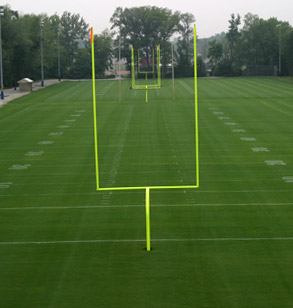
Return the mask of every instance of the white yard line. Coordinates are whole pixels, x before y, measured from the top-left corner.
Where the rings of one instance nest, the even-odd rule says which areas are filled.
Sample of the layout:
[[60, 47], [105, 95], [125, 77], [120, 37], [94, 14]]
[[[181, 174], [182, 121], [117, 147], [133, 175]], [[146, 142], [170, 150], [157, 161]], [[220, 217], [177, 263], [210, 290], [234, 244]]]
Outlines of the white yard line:
[[[239, 179], [201, 179], [201, 182], [218, 183], [224, 183], [222, 182], [229, 183], [235, 183], [239, 182], [243, 183], [243, 182], [247, 183], [252, 182], [259, 182], [260, 180], [261, 179], [243, 179], [245, 180]], [[56, 181], [52, 181], [54, 182], [50, 182], [42, 183], [41, 185], [45, 185], [50, 186], [48, 185], [55, 186], [71, 186], [69, 185], [76, 186], [81, 186], [80, 182], [78, 182], [72, 183], [74, 182], [66, 183], [68, 182], [62, 183], [56, 183]], [[274, 182], [278, 182], [282, 181], [278, 178], [272, 178], [274, 179], [269, 179], [261, 180], [262, 184], [263, 183]], [[290, 176], [286, 176], [282, 178], [290, 184], [293, 180], [289, 180], [292, 178]], [[14, 186], [25, 186], [28, 184], [24, 182], [25, 183], [15, 183]], [[39, 185], [41, 184], [38, 182], [30, 182], [30, 185]], [[86, 184], [90, 185], [94, 185], [97, 183], [93, 181], [91, 182], [87, 182]]]
[[[4, 211], [33, 210], [57, 210], [84, 209], [114, 209], [121, 208], [119, 209], [138, 208], [146, 207], [143, 203], [138, 205], [99, 205], [77, 206], [53, 206], [19, 207], [10, 207], [0, 208], [0, 211]], [[242, 207], [249, 206], [247, 207], [256, 206], [293, 206], [293, 203], [238, 203], [228, 204], [224, 203], [214, 204], [207, 204], [204, 203], [200, 204], [152, 204], [151, 207], [229, 207], [231, 206]]]
[[261, 103], [267, 106], [268, 106], [273, 109], [283, 114], [291, 116], [292, 114], [292, 113], [285, 111], [284, 111], [280, 109], [265, 102], [261, 101], [260, 101]]
[[[141, 242], [145, 242], [145, 239], [115, 239], [111, 240], [74, 240], [52, 241], [20, 241], [0, 242], [0, 245], [38, 245], [59, 244], [86, 244], [93, 243], [91, 244], [106, 243], [122, 243]], [[293, 237], [264, 237], [262, 238], [187, 238], [153, 239], [150, 241], [154, 242], [208, 242], [212, 241], [217, 242], [230, 241], [228, 242], [237, 241], [292, 241]]]
[[291, 108], [293, 108], [293, 105], [289, 105], [285, 103], [281, 102], [277, 100], [276, 101], [277, 103], [288, 107]]
[[[265, 189], [255, 190], [223, 190], [219, 189], [221, 190], [211, 190], [201, 191], [197, 190], [197, 194], [216, 193], [218, 194], [227, 193], [275, 193], [292, 192], [292, 189], [276, 190], [269, 190]], [[5, 197], [18, 197], [39, 196], [83, 196], [98, 195], [99, 193], [97, 190], [96, 192], [80, 193], [71, 193], [66, 194], [62, 193], [50, 194], [18, 194], [3, 194], [0, 196]], [[169, 189], [168, 193], [184, 193], [182, 189], [178, 190], [178, 189], [171, 191], [173, 189]], [[137, 190], [137, 192], [131, 191], [127, 191], [132, 194], [136, 193], [140, 193], [144, 190]], [[121, 193], [125, 193], [125, 191], [118, 192], [117, 190], [116, 194]]]

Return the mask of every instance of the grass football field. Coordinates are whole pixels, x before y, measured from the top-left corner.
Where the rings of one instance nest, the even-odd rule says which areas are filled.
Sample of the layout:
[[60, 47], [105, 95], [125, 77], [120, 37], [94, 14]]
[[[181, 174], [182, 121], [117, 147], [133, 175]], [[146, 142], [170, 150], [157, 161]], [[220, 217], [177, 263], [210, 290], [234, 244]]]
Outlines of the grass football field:
[[[77, 308], [84, 307], [170, 308], [193, 307], [228, 308], [293, 307], [293, 83], [273, 78], [198, 79], [199, 109], [199, 141], [200, 189], [151, 190], [151, 226], [152, 252], [145, 251], [145, 191], [116, 191], [96, 192], [91, 82], [64, 82], [33, 93], [11, 102], [0, 108], [0, 307], [64, 307]], [[118, 81], [96, 81], [97, 96], [100, 182], [102, 187], [195, 184], [195, 155], [193, 79], [177, 79], [176, 84], [176, 101], [172, 101], [171, 81], [164, 81], [162, 90], [149, 91], [149, 103], [145, 103], [145, 91], [129, 90], [129, 81], [122, 81], [122, 101], [118, 102]]]

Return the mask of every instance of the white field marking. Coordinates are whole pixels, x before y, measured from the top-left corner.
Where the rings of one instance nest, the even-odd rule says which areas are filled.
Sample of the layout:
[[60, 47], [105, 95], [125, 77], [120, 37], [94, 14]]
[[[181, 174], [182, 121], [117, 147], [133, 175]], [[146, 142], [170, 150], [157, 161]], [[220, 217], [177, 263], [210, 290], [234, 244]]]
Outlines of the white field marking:
[[[102, 243], [120, 243], [141, 242], [145, 242], [145, 239], [121, 239], [105, 240], [99, 239], [97, 240], [74, 240], [52, 241], [28, 241], [16, 242], [18, 241], [12, 242], [0, 242], [0, 245], [39, 245], [44, 244], [42, 245], [55, 244], [80, 244], [97, 243], [95, 244]], [[217, 241], [221, 242], [224, 241], [228, 242], [235, 241], [292, 241], [293, 237], [274, 237], [252, 238], [248, 238], [242, 237], [244, 238], [177, 238], [155, 239], [151, 239], [152, 242], [196, 242], [213, 241]]]
[[43, 145], [47, 145], [52, 144], [55, 142], [53, 141], [41, 141], [37, 144]]
[[[262, 89], [263, 91], [263, 87], [269, 88], [270, 89], [274, 91], [275, 91], [276, 88], [266, 84], [262, 82]], [[291, 94], [292, 96], [292, 92], [289, 92], [284, 89], [284, 87], [280, 87], [278, 84], [278, 89], [282, 89], [280, 90], [284, 93]], [[276, 94], [275, 92], [268, 92], [274, 94], [280, 97], [282, 97], [284, 96], [280, 94]], [[286, 89], [288, 89], [287, 87]], [[266, 89], [265, 91], [267, 91]], [[255, 82], [254, 83], [255, 85]]]
[[[224, 183], [223, 182], [229, 183], [230, 181], [231, 183], [244, 182], [248, 183], [249, 182], [259, 182], [260, 180], [261, 179], [229, 179], [201, 179], [201, 182]], [[57, 186], [55, 185], [64, 186], [66, 185], [71, 186], [69, 185], [76, 186], [80, 186], [80, 182], [78, 182], [60, 183], [56, 184], [56, 180], [55, 182], [53, 178], [52, 180], [53, 182], [47, 182], [43, 185], [50, 185]], [[272, 179], [263, 179], [261, 180], [263, 183], [268, 182], [278, 182], [279, 180], [274, 178]], [[41, 183], [37, 182], [30, 182], [31, 185], [38, 185]], [[14, 185], [18, 186], [23, 186], [27, 184], [25, 183], [21, 183], [17, 184]], [[87, 184], [91, 184], [93, 185], [97, 183], [95, 182], [87, 182]], [[194, 173], [194, 171], [190, 171], [189, 173]], [[181, 173], [180, 169], [179, 171], [178, 169], [178, 173]], [[68, 165], [61, 165], [62, 167]], [[103, 174], [107, 174], [109, 173], [105, 173]], [[186, 171], [183, 172], [186, 173]], [[126, 172], [122, 173], [125, 174], [125, 173]], [[79, 165], [82, 166], [84, 165]], [[39, 166], [42, 167], [44, 166]]]
[[[254, 88], [258, 90], [259, 90], [259, 86], [254, 82], [252, 81], [248, 82], [250, 81], [246, 81], [246, 89], [247, 87], [248, 86]], [[281, 95], [271, 91], [265, 90], [264, 87], [267, 87], [266, 85], [262, 83], [262, 91], [269, 93], [272, 95], [275, 95], [281, 97], [283, 96]], [[272, 90], [274, 89], [271, 87], [269, 87]]]
[[75, 119], [69, 119], [71, 120], [68, 119], [64, 121], [67, 122], [75, 122], [77, 120]]
[[245, 141], [256, 141], [256, 138], [252, 137], [241, 137], [240, 140]]
[[243, 129], [232, 129], [232, 133], [233, 132], [245, 133], [247, 131]]
[[194, 94], [194, 89], [189, 86], [182, 81], [180, 79], [179, 82], [190, 94]]
[[223, 124], [230, 126], [234, 126], [239, 125], [237, 123], [233, 122], [226, 122]]
[[7, 183], [0, 183], [0, 189], [3, 189], [8, 188], [14, 183], [10, 182], [5, 182]]
[[9, 168], [7, 169], [12, 170], [25, 170], [29, 168], [30, 167], [32, 166], [30, 164], [26, 164], [24, 165], [13, 165]]
[[40, 156], [44, 154], [46, 152], [42, 151], [34, 152], [35, 151], [32, 151], [28, 152], [24, 155], [27, 156]]
[[[69, 172], [71, 173], [65, 172], [57, 172], [59, 173], [53, 172], [55, 173], [41, 173], [26, 175], [31, 177], [38, 176], [58, 176], [77, 175], [81, 175], [85, 173], [80, 172]], [[9, 170], [21, 170], [29, 168], [18, 165], [14, 165], [9, 168]], [[240, 164], [245, 165], [255, 165], [259, 164], [257, 162], [253, 163], [254, 162], [243, 162]], [[233, 162], [235, 163], [230, 162], [220, 163], [222, 164], [231, 165], [231, 166], [239, 164], [238, 162]], [[239, 173], [239, 172], [232, 169], [227, 169], [226, 172], [233, 173]], [[204, 171], [204, 170], [200, 172], [207, 174], [212, 174], [216, 172], [214, 171]], [[247, 173], [251, 173], [251, 170], [247, 169], [248, 170], [242, 170], [240, 173], [242, 174]], [[215, 165], [218, 163], [203, 163], [201, 164], [210, 165]], [[73, 160], [73, 158], [67, 158], [65, 159], [58, 159], [61, 160]], [[272, 171], [266, 170], [268, 171], [264, 170], [261, 172], [265, 173], [265, 172], [269, 173]], [[88, 172], [87, 174], [93, 175], [96, 173], [94, 172]], [[157, 173], [155, 172], [148, 171], [150, 172], [146, 172], [150, 174], [153, 173]], [[102, 172], [102, 174], [109, 174], [109, 172]], [[19, 169], [10, 169], [13, 168], [17, 168], [13, 166], [18, 166], [16, 167]], [[185, 165], [193, 167], [192, 163], [191, 165]], [[126, 174], [131, 172], [122, 172]], [[40, 161], [43, 159], [35, 159]], [[49, 167], [47, 166], [43, 166], [44, 168]], [[172, 173], [176, 172], [177, 171], [172, 171]], [[188, 171], [190, 173], [194, 171]], [[205, 181], [210, 181], [208, 180], [202, 180]], [[17, 176], [18, 175], [13, 175], [13, 176]], [[241, 157], [243, 156], [242, 154]]]
[[270, 166], [277, 165], [286, 165], [286, 163], [282, 160], [267, 160], [264, 162], [268, 165], [272, 165]]
[[[276, 102], [280, 104], [288, 107], [293, 108], [293, 106], [291, 105], [286, 104], [277, 100], [278, 101]], [[292, 94], [292, 93], [291, 92], [291, 94]]]
[[219, 120], [230, 120], [230, 117], [218, 117]]
[[58, 128], [69, 128], [71, 126], [67, 125], [62, 125], [58, 126]]
[[279, 112], [284, 114], [287, 115], [291, 116], [293, 114], [290, 112], [284, 111], [269, 104], [262, 101], [260, 101], [261, 103], [266, 105], [267, 106], [271, 107], [273, 109], [279, 111]]
[[[285, 91], [287, 90], [291, 90], [289, 89], [285, 86], [286, 87], [282, 87], [279, 83], [278, 88], [279, 89], [283, 90], [282, 91], [282, 93], [286, 93], [292, 95], [293, 94], [292, 90], [290, 91]], [[269, 88], [273, 89], [275, 88], [271, 87]]]
[[117, 170], [121, 160], [121, 154], [124, 146], [127, 133], [126, 133], [129, 126], [130, 121], [133, 111], [133, 106], [131, 106], [128, 111], [127, 117], [124, 121], [124, 126], [120, 132], [120, 137], [118, 142], [117, 143], [117, 150], [111, 161], [111, 167], [108, 173], [109, 175], [107, 179], [106, 184], [108, 186], [112, 186], [115, 182], [116, 174], [118, 173], [114, 172]]
[[[235, 81], [233, 84], [233, 87], [231, 87], [232, 85], [232, 81], [225, 80], [225, 85], [222, 84], [222, 86], [223, 86], [230, 91], [231, 91], [237, 94], [238, 97], [239, 93], [239, 90], [238, 89], [239, 89], [240, 89], [242, 93], [240, 94], [243, 96], [248, 98], [250, 96], [248, 95], [243, 93], [243, 87], [235, 85]], [[237, 91], [235, 88], [239, 88], [237, 89]]]
[[[115, 209], [119, 208], [121, 209], [134, 208], [138, 208], [145, 207], [145, 205], [142, 204], [138, 205], [99, 205], [77, 206], [59, 206], [25, 207], [15, 207], [1, 208], [0, 206], [0, 211], [7, 211], [12, 210], [10, 211], [21, 210], [62, 210], [79, 209], [77, 210], [84, 209]], [[208, 204], [152, 204], [151, 207], [226, 207], [233, 206], [240, 207], [249, 206], [247, 207], [256, 206], [293, 206], [293, 203], [240, 203], [226, 204], [228, 203], [220, 204], [222, 203], [216, 204], [212, 204], [206, 203]], [[186, 193], [186, 191], [183, 192]]]
[[28, 107], [24, 109], [23, 109], [8, 116], [1, 120], [0, 121], [1, 122], [3, 123], [5, 121], [9, 120], [9, 119], [17, 116], [22, 113], [27, 111], [27, 110], [31, 108], [32, 107]]
[[286, 176], [282, 177], [283, 180], [288, 183], [293, 183], [293, 176]]
[[72, 114], [69, 116], [74, 117], [80, 117], [82, 115], [80, 114]]
[[225, 112], [215, 111], [214, 110], [213, 114], [218, 115], [223, 115], [224, 113]]
[[[255, 190], [215, 190], [197, 191], [197, 194], [209, 194], [211, 193], [222, 194], [231, 193], [229, 194], [236, 193], [274, 193], [293, 192], [291, 191], [293, 190], [289, 189], [257, 189]], [[97, 192], [89, 192], [87, 193], [73, 193], [69, 194], [69, 193], [42, 194], [9, 194], [3, 195], [1, 196], [10, 197], [16, 197], [37, 196], [93, 196], [93, 195], [97, 196]], [[183, 189], [178, 190], [179, 189], [173, 190], [173, 192], [169, 191], [168, 194], [177, 193], [175, 194], [183, 193]], [[130, 191], [129, 189], [128, 193], [135, 194], [142, 194], [142, 190]], [[123, 191], [116, 191], [115, 194], [124, 194], [127, 192]]]
[[218, 107], [208, 107], [209, 110], [218, 110]]
[[52, 132], [47, 135], [51, 136], [59, 136], [63, 135], [63, 132]]
[[258, 147], [254, 147], [250, 149], [254, 152], [269, 152], [271, 151], [267, 148], [262, 147], [256, 148]]

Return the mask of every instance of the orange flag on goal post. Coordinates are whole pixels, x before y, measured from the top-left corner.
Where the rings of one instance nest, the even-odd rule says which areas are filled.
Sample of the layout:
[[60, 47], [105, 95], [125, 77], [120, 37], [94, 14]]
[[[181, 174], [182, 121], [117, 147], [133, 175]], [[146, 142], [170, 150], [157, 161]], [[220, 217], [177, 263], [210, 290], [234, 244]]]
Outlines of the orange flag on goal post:
[[93, 42], [93, 27], [91, 27], [90, 43], [92, 44]]

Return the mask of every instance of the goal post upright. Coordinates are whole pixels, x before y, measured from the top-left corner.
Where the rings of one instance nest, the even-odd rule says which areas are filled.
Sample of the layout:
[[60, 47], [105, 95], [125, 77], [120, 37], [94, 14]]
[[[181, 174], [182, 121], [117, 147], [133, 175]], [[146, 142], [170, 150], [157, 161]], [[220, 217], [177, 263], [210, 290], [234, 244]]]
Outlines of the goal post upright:
[[158, 81], [158, 85], [160, 89], [161, 87], [161, 71], [160, 56], [160, 45], [158, 45], [157, 48], [157, 67]]
[[98, 140], [97, 129], [96, 110], [96, 99], [95, 80], [95, 65], [94, 46], [94, 40], [93, 27], [91, 27], [90, 41], [91, 45], [92, 63], [92, 81], [93, 101], [93, 107], [94, 125], [94, 129], [95, 157], [96, 178], [96, 183], [97, 191], [99, 188], [99, 173], [98, 154]]
[[132, 77], [132, 89], [136, 88], [135, 87], [135, 69], [134, 54], [134, 48], [132, 44], [131, 46], [131, 69], [132, 75], [131, 73]]
[[[92, 59], [93, 99], [94, 125], [95, 133], [94, 131], [95, 153], [96, 173], [97, 191], [116, 191], [145, 190], [145, 203], [146, 225], [146, 250], [151, 252], [151, 242], [150, 219], [150, 190], [189, 189], [194, 189], [199, 188], [199, 144], [198, 121], [198, 101], [197, 78], [197, 69], [196, 36], [196, 27], [194, 24], [194, 87], [195, 129], [195, 146], [196, 166], [195, 185], [174, 185], [150, 186], [152, 185], [144, 186], [122, 187], [100, 187], [99, 178], [98, 146], [98, 134], [97, 130], [96, 109], [95, 77], [94, 52], [94, 45], [93, 28], [91, 28], [91, 41]], [[157, 58], [158, 83], [155, 87], [151, 85], [135, 85], [135, 79], [134, 50], [132, 45], [131, 50], [132, 60], [131, 64], [132, 76], [132, 89], [139, 89], [157, 89], [161, 86], [160, 61], [160, 57]], [[157, 55], [160, 55], [160, 47], [158, 44], [157, 49]]]
[[195, 133], [196, 157], [196, 180], [199, 185], [199, 151], [198, 132], [198, 98], [197, 79], [197, 46], [196, 41], [197, 37], [196, 30], [196, 25], [194, 24], [194, 50], [194, 89], [195, 95], [194, 93], [195, 107]]
[[150, 223], [150, 188], [148, 187], [146, 187], [145, 202], [146, 220], [146, 250], [149, 251], [151, 250], [151, 246]]

